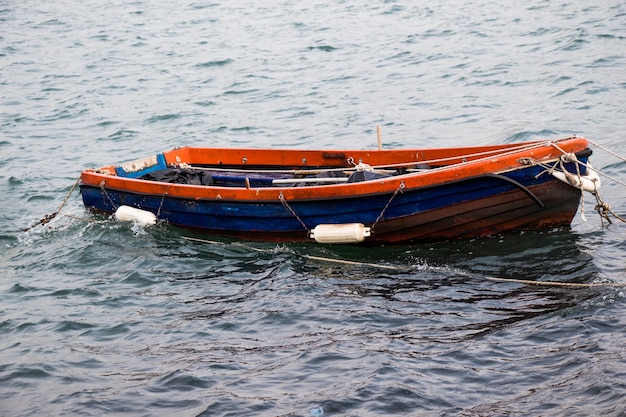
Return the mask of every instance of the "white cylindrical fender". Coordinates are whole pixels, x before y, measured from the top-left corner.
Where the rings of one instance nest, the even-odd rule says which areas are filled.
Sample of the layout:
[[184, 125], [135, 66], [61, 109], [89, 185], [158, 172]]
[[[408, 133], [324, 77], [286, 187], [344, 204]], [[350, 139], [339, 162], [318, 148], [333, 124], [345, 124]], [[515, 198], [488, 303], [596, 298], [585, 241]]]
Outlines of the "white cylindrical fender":
[[589, 163], [587, 166], [587, 172], [585, 176], [580, 176], [573, 174], [569, 172], [555, 171], [551, 174], [556, 178], [567, 184], [571, 185], [582, 190], [587, 191], [592, 193], [600, 189], [601, 183], [600, 178], [597, 172], [593, 169]]
[[361, 223], [350, 223], [348, 224], [321, 224], [315, 227], [310, 233], [310, 237], [319, 243], [334, 244], [358, 243], [362, 242], [371, 235], [371, 227], [366, 227]]
[[151, 212], [147, 211], [124, 205], [122, 205], [116, 210], [115, 214], [115, 218], [119, 221], [134, 221], [141, 224], [148, 225], [152, 225], [156, 224], [156, 216]]

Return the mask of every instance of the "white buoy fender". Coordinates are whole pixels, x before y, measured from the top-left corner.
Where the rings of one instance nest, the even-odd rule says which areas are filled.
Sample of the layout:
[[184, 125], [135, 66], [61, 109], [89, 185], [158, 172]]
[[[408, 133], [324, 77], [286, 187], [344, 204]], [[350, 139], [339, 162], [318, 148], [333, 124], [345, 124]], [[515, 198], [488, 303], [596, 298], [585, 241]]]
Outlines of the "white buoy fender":
[[151, 212], [147, 211], [124, 205], [122, 205], [116, 210], [115, 214], [115, 218], [119, 221], [134, 221], [141, 224], [148, 225], [152, 225], [156, 224], [156, 216]]
[[587, 191], [593, 193], [600, 189], [601, 183], [600, 178], [597, 172], [593, 170], [590, 164], [587, 164], [587, 170], [586, 175], [580, 176], [567, 172], [555, 171], [551, 174], [556, 178], [567, 184], [571, 185], [582, 190]]
[[310, 233], [310, 237], [319, 243], [336, 244], [357, 243], [362, 242], [371, 235], [371, 230], [369, 227], [365, 227], [362, 223], [351, 223], [347, 224], [321, 224], [315, 227]]

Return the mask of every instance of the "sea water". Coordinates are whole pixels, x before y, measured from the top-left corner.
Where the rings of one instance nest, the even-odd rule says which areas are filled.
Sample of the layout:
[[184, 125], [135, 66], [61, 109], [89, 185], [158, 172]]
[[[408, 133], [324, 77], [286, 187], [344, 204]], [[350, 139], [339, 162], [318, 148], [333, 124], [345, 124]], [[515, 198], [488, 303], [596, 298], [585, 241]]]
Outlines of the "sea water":
[[[624, 416], [626, 391], [625, 278], [626, 225], [615, 219], [610, 225], [594, 213], [595, 198], [587, 194], [573, 227], [455, 242], [376, 247], [256, 243], [210, 238], [205, 242], [184, 239], [190, 233], [167, 225], [141, 226], [87, 213], [75, 191], [52, 222], [23, 231], [59, 207], [83, 169], [124, 162], [179, 146], [377, 149], [377, 125], [385, 148], [464, 146], [583, 135], [620, 155], [626, 155], [626, 7], [623, 1], [451, 1], [445, 2], [269, 0], [161, 2], [157, 1], [0, 1], [0, 415], [283, 416]], [[626, 181], [626, 162], [593, 146], [593, 166], [614, 178]], [[626, 187], [604, 177], [601, 194], [617, 215], [626, 215]], [[563, 287], [496, 281], [491, 278], [613, 286]], [[317, 258], [351, 261], [341, 264]]]

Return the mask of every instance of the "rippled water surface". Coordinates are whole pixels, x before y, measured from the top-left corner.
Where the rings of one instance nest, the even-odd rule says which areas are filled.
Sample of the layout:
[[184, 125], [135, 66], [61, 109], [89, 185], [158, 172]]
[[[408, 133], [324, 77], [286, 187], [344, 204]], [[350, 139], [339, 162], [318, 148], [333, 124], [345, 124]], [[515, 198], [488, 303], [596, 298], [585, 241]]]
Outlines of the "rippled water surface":
[[[186, 239], [203, 238], [164, 224], [146, 228], [86, 214], [76, 191], [49, 225], [22, 230], [60, 207], [82, 169], [126, 161], [181, 145], [313, 148], [376, 148], [376, 125], [381, 125], [384, 147], [457, 146], [582, 135], [615, 152], [617, 157], [594, 146], [593, 166], [626, 183], [626, 101], [626, 6], [623, 1], [503, 2], [298, 1], [162, 2], [0, 0], [0, 373], [0, 415], [293, 416], [624, 416], [626, 391], [626, 299], [626, 224], [602, 222], [592, 209], [596, 201], [588, 195], [571, 228], [466, 241], [372, 248]], [[626, 215], [626, 188], [605, 177], [601, 194], [617, 214]], [[545, 281], [606, 286], [542, 286], [496, 279]]]

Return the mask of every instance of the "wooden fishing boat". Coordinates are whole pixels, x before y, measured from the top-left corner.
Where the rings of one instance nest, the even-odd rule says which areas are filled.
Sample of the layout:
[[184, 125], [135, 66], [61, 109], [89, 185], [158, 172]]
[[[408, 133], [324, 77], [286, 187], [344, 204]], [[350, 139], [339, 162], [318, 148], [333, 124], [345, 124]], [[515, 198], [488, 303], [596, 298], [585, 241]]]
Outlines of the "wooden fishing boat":
[[582, 190], [598, 186], [597, 178], [587, 164], [591, 151], [585, 138], [574, 137], [562, 139], [475, 147], [383, 150], [322, 150], [240, 149], [183, 147], [120, 165], [85, 170], [81, 175], [80, 188], [85, 207], [97, 211], [113, 214], [122, 207], [135, 209], [171, 224], [225, 236], [268, 241], [303, 241], [312, 239], [325, 243], [388, 243], [441, 240], [485, 236], [515, 230], [538, 229], [569, 225], [578, 209]]

